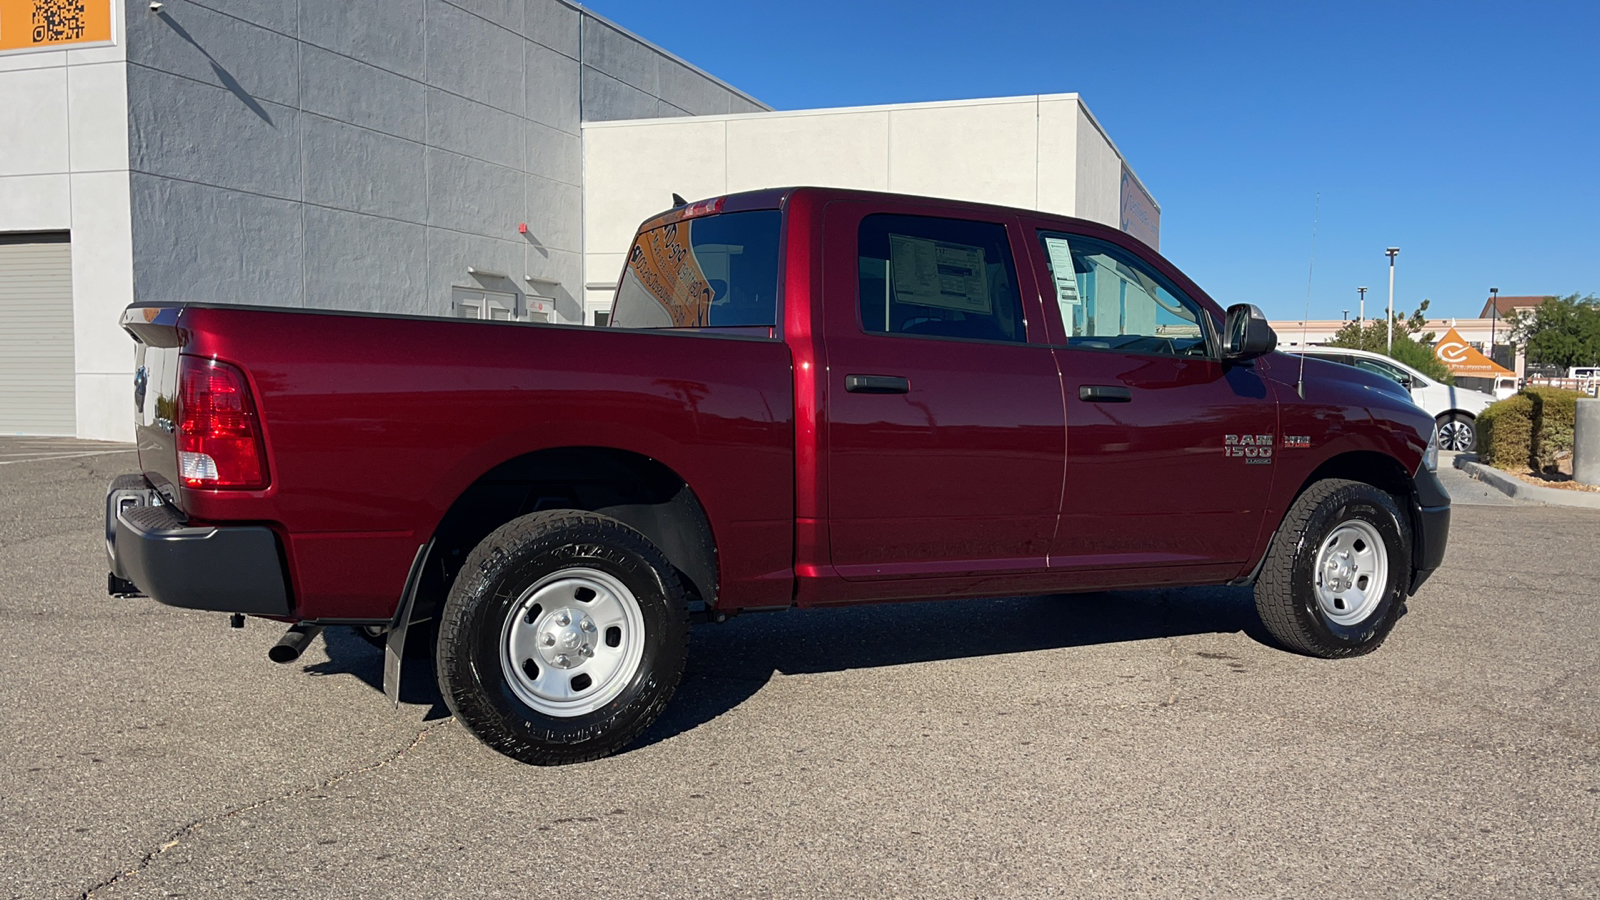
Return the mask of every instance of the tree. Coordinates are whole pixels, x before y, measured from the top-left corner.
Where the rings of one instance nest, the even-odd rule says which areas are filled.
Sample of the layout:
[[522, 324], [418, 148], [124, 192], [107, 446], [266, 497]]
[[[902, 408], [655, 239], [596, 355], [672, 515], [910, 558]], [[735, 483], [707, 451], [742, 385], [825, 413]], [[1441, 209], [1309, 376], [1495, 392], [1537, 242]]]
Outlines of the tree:
[[1363, 350], [1388, 355], [1435, 380], [1448, 384], [1453, 384], [1453, 377], [1446, 366], [1436, 358], [1431, 349], [1436, 334], [1424, 331], [1429, 300], [1424, 299], [1415, 311], [1407, 315], [1399, 311], [1395, 313], [1392, 352], [1389, 348], [1389, 331], [1387, 320], [1352, 321], [1345, 324], [1329, 342], [1329, 346]]
[[1600, 299], [1592, 294], [1582, 297], [1575, 293], [1564, 297], [1549, 297], [1536, 309], [1519, 311], [1508, 318], [1511, 340], [1524, 345], [1529, 363], [1551, 365], [1565, 369], [1575, 366], [1600, 365]]

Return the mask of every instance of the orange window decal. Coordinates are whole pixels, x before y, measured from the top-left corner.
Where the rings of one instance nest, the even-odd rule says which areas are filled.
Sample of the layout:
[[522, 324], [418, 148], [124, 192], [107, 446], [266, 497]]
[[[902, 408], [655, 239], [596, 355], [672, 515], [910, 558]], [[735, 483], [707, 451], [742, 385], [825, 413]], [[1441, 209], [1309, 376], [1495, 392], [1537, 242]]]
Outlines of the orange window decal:
[[690, 235], [693, 224], [691, 220], [673, 223], [641, 233], [629, 254], [628, 266], [644, 288], [670, 315], [673, 327], [697, 327], [708, 325], [713, 291], [694, 254]]
[[0, 52], [8, 51], [112, 42], [113, 35], [113, 0], [0, 0]]

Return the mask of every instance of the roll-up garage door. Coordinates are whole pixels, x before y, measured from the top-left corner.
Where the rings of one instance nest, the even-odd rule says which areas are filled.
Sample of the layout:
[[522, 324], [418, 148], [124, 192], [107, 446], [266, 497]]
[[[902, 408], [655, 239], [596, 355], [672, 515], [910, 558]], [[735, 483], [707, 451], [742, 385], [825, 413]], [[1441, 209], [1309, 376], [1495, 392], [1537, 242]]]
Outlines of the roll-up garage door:
[[66, 233], [54, 234], [0, 235], [0, 434], [72, 435], [75, 431], [73, 303], [71, 284], [71, 246]]

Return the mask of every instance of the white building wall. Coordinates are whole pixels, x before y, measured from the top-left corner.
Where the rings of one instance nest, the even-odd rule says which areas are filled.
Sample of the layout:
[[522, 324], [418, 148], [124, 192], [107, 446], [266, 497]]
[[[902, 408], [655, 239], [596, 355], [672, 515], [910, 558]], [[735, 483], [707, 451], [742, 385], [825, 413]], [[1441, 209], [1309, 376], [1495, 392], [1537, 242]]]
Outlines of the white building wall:
[[691, 200], [768, 187], [811, 185], [926, 195], [1048, 211], [1085, 218], [1117, 227], [1123, 159], [1076, 94], [1064, 94], [899, 105], [701, 117], [691, 121], [659, 119], [584, 124], [585, 275], [587, 318], [607, 309], [630, 241], [639, 222], [669, 207], [672, 192]]
[[125, 19], [126, 0], [116, 0], [113, 11], [115, 45], [91, 48], [11, 53], [0, 58], [0, 232], [63, 231], [71, 232], [77, 435], [88, 439], [132, 440], [132, 422], [125, 402], [131, 385], [133, 346], [118, 324], [121, 309], [132, 301], [132, 267], [129, 200]]
[[1080, 105], [1076, 112], [1075, 202], [1073, 215], [1115, 226], [1119, 224], [1121, 193], [1121, 157], [1117, 150], [1085, 108]]

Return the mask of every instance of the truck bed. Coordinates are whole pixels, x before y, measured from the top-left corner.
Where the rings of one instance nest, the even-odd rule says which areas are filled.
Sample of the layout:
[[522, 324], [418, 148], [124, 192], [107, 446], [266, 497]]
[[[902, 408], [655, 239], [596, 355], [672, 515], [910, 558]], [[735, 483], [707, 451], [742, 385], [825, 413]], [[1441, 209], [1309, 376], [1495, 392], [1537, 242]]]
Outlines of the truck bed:
[[[456, 501], [484, 476], [532, 452], [607, 446], [654, 461], [695, 486], [724, 561], [720, 584], [701, 585], [702, 593], [717, 592], [724, 607], [787, 605], [792, 591], [794, 440], [790, 351], [782, 342], [755, 336], [649, 332], [218, 305], [132, 307], [123, 322], [140, 341], [139, 378], [148, 381], [138, 427], [141, 470], [190, 523], [249, 521], [264, 524], [276, 534], [295, 588], [294, 617], [388, 620], [393, 614], [413, 559]], [[239, 362], [249, 379], [265, 434], [271, 484], [262, 491], [195, 490], [183, 487], [175, 469], [170, 414], [178, 353]], [[514, 496], [501, 499], [537, 508], [540, 497]]]

